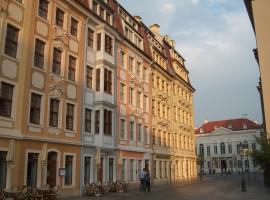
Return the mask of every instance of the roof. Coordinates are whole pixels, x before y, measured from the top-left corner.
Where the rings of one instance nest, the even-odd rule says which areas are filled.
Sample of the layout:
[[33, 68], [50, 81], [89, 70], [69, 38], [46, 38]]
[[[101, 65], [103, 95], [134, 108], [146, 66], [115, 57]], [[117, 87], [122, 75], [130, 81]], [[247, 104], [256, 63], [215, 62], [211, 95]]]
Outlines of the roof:
[[[208, 134], [212, 132], [217, 128], [219, 127], [223, 127], [229, 129], [233, 131], [246, 130], [255, 129], [259, 129], [261, 126], [258, 124], [248, 119], [244, 118], [239, 118], [237, 119], [233, 119], [217, 121], [213, 121], [204, 123], [202, 126], [196, 129], [195, 130], [195, 134]], [[202, 130], [203, 132], [200, 131]]]

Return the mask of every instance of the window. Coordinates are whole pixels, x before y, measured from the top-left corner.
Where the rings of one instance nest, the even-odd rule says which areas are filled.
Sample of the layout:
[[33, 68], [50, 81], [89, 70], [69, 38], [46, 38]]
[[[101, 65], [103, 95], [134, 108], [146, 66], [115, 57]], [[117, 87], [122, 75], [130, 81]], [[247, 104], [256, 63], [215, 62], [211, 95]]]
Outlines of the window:
[[91, 157], [87, 156], [85, 157], [84, 158], [84, 181], [85, 185], [86, 183], [90, 184], [91, 170], [90, 172], [91, 168]]
[[98, 134], [99, 134], [100, 130], [99, 132], [100, 128], [100, 112], [101, 111], [97, 110], [95, 112], [95, 133]]
[[87, 37], [87, 44], [89, 48], [93, 49], [94, 45], [94, 31], [92, 29], [88, 28]]
[[10, 84], [2, 82], [1, 82], [0, 105], [0, 115], [6, 117], [11, 117], [12, 106], [13, 90], [14, 86]]
[[240, 149], [241, 151], [240, 146], [240, 144], [237, 144], [236, 148], [237, 146], [237, 154], [240, 154]]
[[167, 178], [167, 161], [164, 161], [164, 170], [165, 178]]
[[138, 77], [141, 77], [141, 63], [139, 62], [137, 62], [137, 73]]
[[46, 20], [47, 18], [48, 11], [48, 7], [49, 1], [47, 0], [39, 0], [39, 4], [38, 15], [44, 19]]
[[121, 174], [121, 178], [122, 180], [126, 180], [126, 159], [123, 159], [122, 162]]
[[154, 146], [156, 143], [156, 132], [154, 128], [152, 130], [153, 140], [152, 144], [153, 143]]
[[156, 164], [157, 166], [157, 162], [158, 161], [154, 160], [153, 167], [153, 171], [154, 175], [153, 173], [154, 178], [157, 178], [157, 169]]
[[105, 35], [105, 52], [111, 55], [113, 54], [112, 49], [113, 51], [112, 44], [112, 38], [106, 34]]
[[217, 145], [214, 145], [214, 153], [217, 154], [218, 153], [217, 149]]
[[124, 102], [126, 98], [126, 87], [124, 83], [120, 83], [120, 100]]
[[220, 152], [221, 154], [225, 154], [225, 144], [222, 142], [220, 145]]
[[103, 20], [105, 18], [104, 15], [105, 17], [105, 12], [104, 8], [100, 7], [100, 16]]
[[142, 142], [142, 124], [138, 124], [138, 141], [141, 142]]
[[256, 143], [252, 143], [252, 152], [256, 151]]
[[200, 149], [199, 147], [200, 151], [199, 155], [201, 156], [204, 156], [204, 145], [202, 144], [199, 145]]
[[134, 58], [133, 57], [129, 57], [129, 70], [130, 72], [134, 72]]
[[145, 126], [144, 129], [144, 141], [147, 145], [148, 143], [148, 127]]
[[31, 94], [31, 98], [30, 115], [30, 123], [35, 124], [39, 124], [40, 122], [40, 117], [41, 101], [41, 95], [40, 95], [33, 93]]
[[9, 24], [7, 24], [6, 36], [5, 43], [5, 54], [14, 58], [16, 58], [17, 54], [18, 37], [19, 33], [19, 29]]
[[87, 132], [91, 132], [91, 118], [92, 110], [91, 109], [87, 109], [86, 107], [85, 112], [85, 131]]
[[207, 156], [210, 156], [210, 146], [207, 146]]
[[232, 153], [232, 145], [230, 143], [228, 146], [228, 152], [231, 153]]
[[40, 154], [36, 153], [28, 153], [28, 154], [27, 158], [28, 156], [27, 169], [27, 186], [35, 186], [37, 182], [37, 178], [38, 164], [38, 155]]
[[243, 129], [247, 129], [247, 124], [243, 124]]
[[144, 94], [143, 108], [143, 109], [146, 113], [147, 109], [148, 101], [148, 97], [145, 95]]
[[130, 162], [130, 182], [133, 182], [134, 180], [134, 159], [131, 159]]
[[53, 127], [58, 127], [58, 120], [59, 104], [59, 100], [55, 99], [51, 99], [50, 102], [50, 110], [49, 125]]
[[42, 69], [44, 65], [44, 58], [45, 44], [44, 42], [38, 39], [36, 39], [35, 47], [34, 60], [34, 66], [39, 68]]
[[156, 113], [155, 100], [152, 100], [152, 115], [156, 116], [155, 115]]
[[142, 93], [138, 91], [137, 94], [137, 107], [141, 108], [141, 97]]
[[74, 36], [75, 37], [77, 37], [78, 31], [78, 21], [74, 18], [72, 16], [71, 21], [70, 34]]
[[97, 7], [98, 5], [96, 1], [93, 1], [93, 3], [92, 8], [93, 12], [97, 14]]
[[159, 161], [159, 175], [161, 179], [162, 177], [162, 161]]
[[112, 111], [106, 110], [105, 108], [104, 113], [104, 134], [107, 135], [112, 135]]
[[134, 121], [130, 121], [130, 140], [134, 140]]
[[89, 66], [87, 66], [86, 71], [86, 87], [90, 89], [93, 89], [92, 80], [93, 82], [93, 68]]
[[67, 156], [65, 156], [65, 173], [66, 171], [65, 178], [65, 185], [72, 185], [72, 181], [73, 167], [73, 156], [69, 155]]
[[110, 94], [112, 94], [112, 71], [109, 70], [105, 68], [104, 71], [104, 91]]
[[121, 51], [120, 53], [120, 57], [121, 63], [122, 68], [123, 68], [127, 67], [125, 65], [125, 52]]
[[6, 187], [6, 183], [7, 171], [7, 161], [6, 163], [7, 152], [5, 151], [0, 151], [0, 187]]
[[143, 69], [143, 80], [146, 81], [147, 81], [147, 68], [145, 66]]
[[65, 15], [64, 11], [60, 10], [62, 9], [56, 8], [56, 16], [55, 21], [56, 25], [62, 28], [63, 28], [64, 22], [64, 13]]
[[69, 56], [69, 60], [68, 75], [68, 80], [73, 81], [75, 81], [76, 65], [76, 58], [72, 57], [74, 56]]
[[125, 135], [126, 131], [126, 120], [125, 119], [121, 119], [120, 122], [120, 138], [123, 138], [121, 139], [125, 138], [125, 137], [126, 133]]
[[53, 64], [52, 69], [53, 73], [60, 75], [61, 69], [61, 61], [62, 51], [56, 48], [54, 48], [53, 55]]
[[97, 36], [97, 51], [100, 51], [101, 49], [101, 33], [98, 33]]
[[135, 101], [134, 103], [134, 89], [133, 88], [129, 88], [129, 103], [130, 105], [134, 105]]
[[73, 130], [74, 112], [74, 105], [69, 103], [67, 103], [66, 118], [66, 129], [71, 130]]
[[106, 22], [110, 24], [111, 22], [111, 14], [107, 12], [106, 13]]
[[96, 91], [100, 91], [100, 69], [96, 69]]

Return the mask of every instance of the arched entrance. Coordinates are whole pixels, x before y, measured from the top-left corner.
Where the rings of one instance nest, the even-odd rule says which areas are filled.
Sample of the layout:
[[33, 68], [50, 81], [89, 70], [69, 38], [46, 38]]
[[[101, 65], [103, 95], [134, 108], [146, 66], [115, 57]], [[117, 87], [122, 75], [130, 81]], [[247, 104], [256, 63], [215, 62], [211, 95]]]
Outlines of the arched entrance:
[[47, 172], [47, 184], [48, 184], [52, 187], [56, 185], [56, 181], [57, 159], [57, 153], [55, 152], [49, 152], [48, 155]]

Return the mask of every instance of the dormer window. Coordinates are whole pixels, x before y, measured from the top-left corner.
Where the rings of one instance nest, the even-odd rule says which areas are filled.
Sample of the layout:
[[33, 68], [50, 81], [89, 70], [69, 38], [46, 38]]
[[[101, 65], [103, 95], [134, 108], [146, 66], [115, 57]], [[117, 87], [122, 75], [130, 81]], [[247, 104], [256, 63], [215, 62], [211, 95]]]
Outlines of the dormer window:
[[230, 129], [232, 129], [232, 124], [229, 124], [228, 127]]
[[215, 126], [214, 129], [216, 130], [218, 127], [219, 126]]
[[203, 128], [200, 128], [200, 133], [203, 133]]
[[243, 129], [247, 129], [247, 124], [243, 124]]

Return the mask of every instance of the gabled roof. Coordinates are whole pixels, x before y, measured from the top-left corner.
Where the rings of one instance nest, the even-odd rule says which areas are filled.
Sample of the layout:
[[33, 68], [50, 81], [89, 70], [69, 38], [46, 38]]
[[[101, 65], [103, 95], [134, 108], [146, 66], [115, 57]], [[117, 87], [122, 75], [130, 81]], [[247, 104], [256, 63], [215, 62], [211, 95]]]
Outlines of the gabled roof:
[[[196, 129], [195, 130], [195, 134], [207, 134], [212, 133], [215, 129], [219, 127], [223, 127], [227, 129], [229, 129], [233, 131], [246, 130], [255, 129], [259, 129], [261, 126], [258, 124], [248, 119], [242, 118], [237, 118], [239, 119], [234, 119], [215, 121], [207, 122], [200, 127]], [[201, 131], [202, 129], [202, 133]]]

